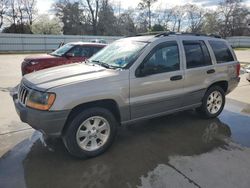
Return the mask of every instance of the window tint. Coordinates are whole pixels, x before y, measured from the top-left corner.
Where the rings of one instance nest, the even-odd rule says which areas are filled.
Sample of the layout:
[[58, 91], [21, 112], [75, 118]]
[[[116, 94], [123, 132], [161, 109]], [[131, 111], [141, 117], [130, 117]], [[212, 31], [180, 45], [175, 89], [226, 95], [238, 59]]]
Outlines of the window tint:
[[142, 70], [144, 75], [154, 74], [158, 73], [174, 71], [179, 70], [180, 68], [179, 51], [178, 46], [176, 42], [168, 42], [166, 43], [161, 45], [155, 48], [149, 56], [144, 62]]
[[85, 46], [76, 46], [68, 52], [73, 53], [75, 57], [90, 57], [90, 48]]
[[192, 68], [204, 66], [210, 65], [212, 64], [210, 56], [207, 48], [204, 42], [202, 41], [183, 41], [183, 43], [185, 51], [187, 68]]
[[103, 48], [104, 47], [93, 47], [93, 54], [97, 53], [97, 52]]
[[227, 62], [234, 61], [233, 55], [232, 54], [230, 50], [226, 44], [225, 42], [221, 41], [209, 41], [209, 43], [212, 48], [216, 58], [217, 63], [222, 63]]
[[92, 47], [92, 51], [90, 55], [92, 56], [94, 54], [101, 50], [103, 47]]

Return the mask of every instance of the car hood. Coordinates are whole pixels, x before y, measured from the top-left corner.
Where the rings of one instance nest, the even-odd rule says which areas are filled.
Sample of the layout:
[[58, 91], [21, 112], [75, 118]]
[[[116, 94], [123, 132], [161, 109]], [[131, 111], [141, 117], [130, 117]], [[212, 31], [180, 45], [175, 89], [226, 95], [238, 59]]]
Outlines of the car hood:
[[60, 57], [49, 55], [51, 54], [41, 54], [39, 55], [34, 55], [26, 57], [24, 60], [27, 61], [27, 62], [32, 60], [33, 61], [43, 60], [48, 59], [53, 59], [58, 58]]
[[118, 74], [119, 71], [104, 68], [98, 65], [92, 65], [81, 63], [74, 63], [76, 64], [72, 64], [55, 67], [39, 71], [29, 74], [25, 75], [23, 78], [23, 83], [27, 86], [33, 89], [35, 89], [43, 91], [56, 87], [73, 83], [88, 81], [105, 78], [106, 77], [112, 77]]

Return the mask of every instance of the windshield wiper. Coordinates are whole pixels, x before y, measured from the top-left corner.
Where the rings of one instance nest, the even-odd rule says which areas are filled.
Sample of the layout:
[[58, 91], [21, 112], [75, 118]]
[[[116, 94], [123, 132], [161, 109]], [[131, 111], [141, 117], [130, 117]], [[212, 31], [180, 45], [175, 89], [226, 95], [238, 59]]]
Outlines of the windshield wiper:
[[103, 67], [110, 69], [115, 69], [120, 68], [122, 67], [115, 66], [109, 65], [111, 64], [105, 63], [97, 60], [93, 60], [91, 61]]

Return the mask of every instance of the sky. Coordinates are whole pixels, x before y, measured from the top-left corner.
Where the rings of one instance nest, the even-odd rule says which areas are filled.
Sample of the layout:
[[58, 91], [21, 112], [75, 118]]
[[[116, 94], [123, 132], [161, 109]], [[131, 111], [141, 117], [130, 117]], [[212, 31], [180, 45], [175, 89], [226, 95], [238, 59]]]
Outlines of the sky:
[[[214, 9], [215, 7], [221, 0], [158, 0], [157, 3], [154, 4], [154, 8], [163, 7], [171, 7], [177, 5], [183, 5], [187, 3], [191, 3], [208, 8], [210, 8]], [[55, 1], [56, 0], [37, 0], [37, 6], [39, 15], [40, 14], [50, 14], [49, 11]], [[140, 0], [109, 0], [118, 6], [120, 3], [121, 9], [133, 8], [136, 8]], [[247, 6], [250, 6], [250, 0], [246, 0], [245, 2]]]

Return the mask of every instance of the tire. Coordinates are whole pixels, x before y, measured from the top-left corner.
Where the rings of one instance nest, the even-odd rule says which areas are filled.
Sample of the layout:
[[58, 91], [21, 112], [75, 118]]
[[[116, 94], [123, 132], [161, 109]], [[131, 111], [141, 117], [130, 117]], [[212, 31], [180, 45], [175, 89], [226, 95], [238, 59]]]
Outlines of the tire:
[[111, 146], [116, 135], [116, 131], [117, 129], [118, 123], [113, 114], [109, 110], [102, 108], [96, 107], [94, 108], [89, 108], [77, 113], [71, 121], [67, 123], [67, 128], [63, 136], [63, 141], [69, 153], [74, 156], [80, 158], [88, 158], [97, 156], [101, 154], [107, 150]]
[[214, 118], [218, 116], [222, 111], [224, 107], [225, 103], [225, 93], [223, 89], [221, 87], [217, 86], [211, 86], [206, 92], [202, 100], [202, 104], [201, 107], [197, 108], [196, 111], [204, 118]]

